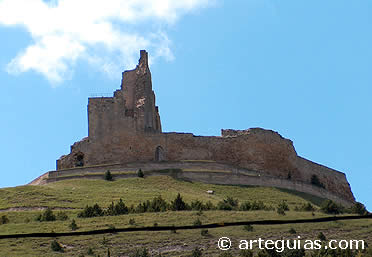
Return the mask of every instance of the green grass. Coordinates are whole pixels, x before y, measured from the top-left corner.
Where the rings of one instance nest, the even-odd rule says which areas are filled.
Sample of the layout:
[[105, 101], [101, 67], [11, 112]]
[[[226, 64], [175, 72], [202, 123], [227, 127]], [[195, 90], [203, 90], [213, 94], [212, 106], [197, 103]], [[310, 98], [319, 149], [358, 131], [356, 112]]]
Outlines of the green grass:
[[[94, 229], [105, 229], [111, 226], [118, 228], [130, 227], [129, 220], [134, 219], [137, 226], [153, 226], [156, 222], [159, 226], [166, 225], [192, 225], [197, 218], [201, 219], [202, 224], [271, 219], [297, 219], [326, 217], [323, 213], [316, 211], [313, 216], [311, 212], [300, 212], [288, 211], [285, 216], [281, 216], [275, 211], [205, 211], [200, 215], [195, 211], [132, 214], [119, 216], [87, 218], [77, 218], [78, 212], [87, 204], [92, 205], [96, 203], [105, 208], [112, 202], [122, 198], [127, 206], [151, 199], [155, 196], [161, 195], [168, 202], [173, 200], [179, 192], [185, 201], [189, 203], [193, 200], [210, 201], [215, 204], [224, 199], [228, 196], [238, 198], [240, 203], [247, 201], [260, 200], [269, 206], [276, 207], [280, 201], [286, 200], [291, 210], [309, 201], [317, 205], [322, 200], [309, 195], [297, 192], [268, 187], [217, 185], [180, 181], [167, 176], [153, 176], [142, 178], [131, 178], [112, 181], [78, 179], [61, 181], [40, 186], [24, 186], [0, 189], [0, 209], [5, 209], [17, 207], [36, 208], [48, 206], [54, 208], [55, 214], [63, 210], [70, 218], [65, 221], [39, 222], [34, 220], [41, 211], [22, 211], [0, 212], [0, 216], [5, 214], [9, 219], [10, 223], [0, 225], [0, 234], [7, 234], [41, 232], [64, 232], [71, 231], [68, 225], [75, 219], [80, 231], [86, 231]], [[166, 256], [188, 256], [195, 246], [201, 247], [206, 256], [218, 256], [221, 252], [215, 247], [220, 236], [228, 236], [235, 242], [242, 239], [261, 238], [268, 239], [293, 238], [300, 236], [307, 239], [316, 239], [317, 234], [321, 231], [330, 239], [362, 239], [372, 245], [372, 220], [353, 220], [310, 224], [272, 225], [255, 225], [253, 231], [248, 232], [241, 227], [224, 227], [209, 230], [209, 237], [201, 236], [200, 230], [169, 232], [147, 232], [108, 234], [95, 236], [65, 237], [56, 239], [63, 245], [65, 250], [65, 254], [51, 252], [50, 244], [54, 238], [8, 239], [0, 239], [0, 256], [78, 256], [87, 253], [88, 248], [92, 248], [95, 253], [104, 257], [108, 247], [113, 256], [125, 256], [132, 252], [138, 247], [147, 247], [153, 253], [160, 251]], [[294, 228], [298, 233], [294, 235], [289, 233], [290, 228]], [[216, 194], [210, 195], [205, 192], [212, 189]]]
[[[161, 195], [165, 200], [169, 201], [174, 199], [178, 192], [181, 193], [185, 201], [190, 202], [197, 199], [203, 201], [211, 201], [215, 204], [228, 196], [238, 198], [240, 202], [246, 201], [259, 200], [263, 201], [266, 205], [276, 206], [279, 200], [285, 199], [290, 207], [299, 206], [307, 201], [301, 196], [274, 188], [266, 187], [255, 187], [233, 186], [206, 184], [195, 182], [178, 181], [168, 176], [152, 176], [144, 178], [131, 178], [112, 181], [98, 180], [86, 180], [80, 179], [66, 180], [39, 186], [21, 186], [17, 187], [0, 189], [0, 209], [5, 209], [13, 207], [34, 207], [71, 208], [81, 209], [87, 204], [91, 205], [97, 203], [102, 206], [106, 206], [112, 202], [122, 198], [127, 205], [135, 204], [136, 205], [141, 201], [151, 199], [155, 196]], [[206, 193], [207, 190], [212, 190], [216, 193], [212, 195]]]

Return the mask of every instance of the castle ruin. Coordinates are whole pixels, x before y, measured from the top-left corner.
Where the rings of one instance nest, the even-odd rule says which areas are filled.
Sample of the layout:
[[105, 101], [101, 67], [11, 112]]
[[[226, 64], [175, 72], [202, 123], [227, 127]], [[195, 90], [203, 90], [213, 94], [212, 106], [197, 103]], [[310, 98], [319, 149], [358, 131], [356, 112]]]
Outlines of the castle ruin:
[[[195, 136], [190, 133], [162, 133], [161, 121], [152, 86], [151, 75], [148, 64], [148, 53], [141, 49], [139, 63], [135, 69], [123, 72], [121, 88], [114, 92], [113, 97], [99, 97], [89, 98], [88, 107], [88, 136], [72, 145], [70, 154], [62, 156], [57, 162], [57, 170], [48, 173], [49, 182], [78, 174], [108, 169], [115, 170], [131, 170], [141, 168], [150, 172], [162, 169], [176, 168], [184, 171], [180, 176], [190, 179], [208, 183], [227, 184], [239, 184], [273, 186], [301, 191], [328, 198], [350, 206], [355, 200], [345, 174], [310, 161], [298, 156], [291, 140], [284, 138], [276, 132], [259, 128], [254, 128], [246, 130], [221, 130], [221, 136]], [[323, 187], [315, 186], [310, 182], [315, 175]], [[199, 172], [191, 171], [198, 168]], [[227, 170], [231, 171], [226, 173], [221, 172]], [[204, 170], [212, 172], [200, 172]]]

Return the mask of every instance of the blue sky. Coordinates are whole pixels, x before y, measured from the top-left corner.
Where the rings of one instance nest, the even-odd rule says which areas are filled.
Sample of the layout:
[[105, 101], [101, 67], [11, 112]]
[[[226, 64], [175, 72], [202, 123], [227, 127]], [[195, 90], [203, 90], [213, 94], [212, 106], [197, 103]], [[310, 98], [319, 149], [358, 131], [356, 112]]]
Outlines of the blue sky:
[[25, 184], [46, 171], [55, 169], [55, 162], [62, 154], [68, 154], [70, 145], [87, 135], [87, 97], [97, 94], [110, 94], [120, 86], [121, 72], [126, 69], [133, 69], [138, 59], [140, 49], [147, 49], [150, 55], [153, 85], [157, 98], [164, 131], [192, 132], [197, 135], [219, 135], [221, 128], [245, 129], [255, 127], [271, 129], [292, 140], [299, 155], [345, 173], [356, 199], [372, 210], [372, 165], [371, 160], [372, 96], [372, 2], [367, 0], [347, 1], [338, 0], [322, 1], [235, 0], [123, 1], [111, 1], [102, 8], [100, 1], [90, 1], [88, 6], [82, 1], [0, 0], [0, 85], [2, 90], [0, 139], [1, 173], [0, 188]]

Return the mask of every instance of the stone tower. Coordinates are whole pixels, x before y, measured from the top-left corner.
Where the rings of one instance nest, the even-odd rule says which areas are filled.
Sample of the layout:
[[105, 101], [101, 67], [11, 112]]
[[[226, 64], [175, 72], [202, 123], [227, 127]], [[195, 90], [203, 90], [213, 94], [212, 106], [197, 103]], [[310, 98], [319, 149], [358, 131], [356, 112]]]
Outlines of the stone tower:
[[103, 140], [108, 137], [118, 136], [124, 132], [129, 133], [162, 133], [161, 124], [158, 108], [155, 104], [155, 95], [152, 88], [151, 74], [148, 65], [148, 54], [145, 50], [141, 50], [139, 62], [135, 69], [123, 72], [122, 77], [121, 89], [114, 92], [114, 97], [99, 97], [89, 98], [88, 109], [88, 129], [89, 127], [88, 138], [91, 140]]

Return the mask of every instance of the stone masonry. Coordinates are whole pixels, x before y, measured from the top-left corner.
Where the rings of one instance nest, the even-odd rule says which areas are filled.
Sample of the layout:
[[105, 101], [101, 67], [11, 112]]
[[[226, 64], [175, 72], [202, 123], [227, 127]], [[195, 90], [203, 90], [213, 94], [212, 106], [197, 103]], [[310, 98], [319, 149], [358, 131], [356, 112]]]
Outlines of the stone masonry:
[[57, 162], [57, 171], [79, 167], [84, 167], [113, 164], [123, 164], [143, 162], [165, 162], [173, 163], [187, 160], [192, 161], [211, 161], [259, 172], [262, 176], [279, 178], [301, 183], [310, 184], [312, 175], [316, 175], [324, 186], [326, 190], [350, 202], [354, 202], [355, 200], [348, 183], [345, 174], [310, 161], [298, 156], [291, 140], [284, 138], [276, 132], [259, 128], [253, 128], [246, 130], [221, 130], [221, 136], [195, 136], [189, 133], [163, 133], [158, 108], [155, 104], [155, 95], [152, 89], [151, 74], [148, 65], [148, 52], [141, 50], [139, 63], [135, 69], [123, 72], [121, 89], [114, 92], [114, 97], [101, 97], [89, 98], [88, 107], [88, 136], [72, 145], [70, 154], [62, 156]]

